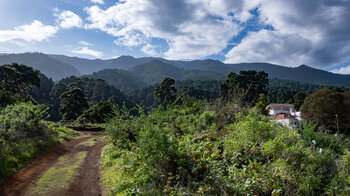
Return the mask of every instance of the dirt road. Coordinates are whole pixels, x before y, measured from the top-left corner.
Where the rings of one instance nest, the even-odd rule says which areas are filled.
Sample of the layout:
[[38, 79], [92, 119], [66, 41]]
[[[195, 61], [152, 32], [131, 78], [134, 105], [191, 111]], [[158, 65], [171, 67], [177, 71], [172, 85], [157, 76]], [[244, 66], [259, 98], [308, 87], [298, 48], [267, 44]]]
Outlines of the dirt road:
[[104, 144], [102, 132], [81, 132], [81, 136], [76, 139], [64, 143], [51, 150], [37, 159], [32, 163], [18, 172], [1, 187], [0, 188], [0, 195], [10, 196], [31, 195], [71, 195], [77, 196], [81, 195], [87, 196], [102, 195], [102, 190], [100, 186], [100, 163], [99, 165], [101, 151]]

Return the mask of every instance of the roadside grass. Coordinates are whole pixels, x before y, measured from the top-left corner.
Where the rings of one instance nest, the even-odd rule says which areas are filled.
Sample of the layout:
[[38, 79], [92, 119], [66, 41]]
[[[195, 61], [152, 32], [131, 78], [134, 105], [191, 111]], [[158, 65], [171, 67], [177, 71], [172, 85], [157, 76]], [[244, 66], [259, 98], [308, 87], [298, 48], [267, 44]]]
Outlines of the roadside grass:
[[91, 147], [95, 145], [95, 143], [101, 139], [100, 135], [99, 137], [95, 137], [91, 138], [88, 140], [79, 144], [79, 145], [83, 145]]
[[42, 133], [35, 136], [29, 137], [16, 138], [13, 141], [9, 140], [3, 140], [0, 145], [0, 184], [2, 184], [5, 180], [7, 178], [21, 169], [33, 161], [37, 157], [52, 148], [61, 143], [65, 141], [70, 140], [78, 136], [79, 134], [78, 132], [66, 127], [62, 127], [62, 126], [56, 123], [46, 122], [42, 121], [41, 127], [37, 129], [45, 129]]
[[74, 156], [68, 155], [63, 156], [59, 158], [57, 163], [48, 170], [38, 181], [33, 184], [32, 195], [47, 195], [49, 191], [55, 190], [55, 192], [59, 192], [61, 190], [65, 189], [70, 183], [72, 179], [75, 175], [77, 170], [80, 166], [84, 160], [87, 154], [86, 150], [78, 153], [77, 152]]
[[123, 173], [123, 169], [127, 166], [123, 165], [123, 161], [121, 157], [120, 156], [121, 154], [116, 151], [115, 146], [111, 145], [107, 145], [103, 148], [102, 153], [102, 179], [101, 184], [104, 188], [106, 191], [105, 195], [110, 196], [119, 196], [128, 195], [124, 192], [119, 192], [115, 191], [115, 185], [117, 184], [121, 184], [122, 182], [127, 176], [122, 177]]

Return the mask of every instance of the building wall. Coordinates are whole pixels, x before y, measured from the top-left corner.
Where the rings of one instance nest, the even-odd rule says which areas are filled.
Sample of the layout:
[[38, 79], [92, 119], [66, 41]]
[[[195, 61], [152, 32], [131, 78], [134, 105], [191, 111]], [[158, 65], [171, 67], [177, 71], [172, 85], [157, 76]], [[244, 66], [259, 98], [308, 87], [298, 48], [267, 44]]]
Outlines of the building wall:
[[297, 127], [299, 126], [299, 122], [297, 120], [285, 118], [286, 119], [276, 119], [275, 121], [280, 124], [287, 127], [292, 128], [296, 126]]

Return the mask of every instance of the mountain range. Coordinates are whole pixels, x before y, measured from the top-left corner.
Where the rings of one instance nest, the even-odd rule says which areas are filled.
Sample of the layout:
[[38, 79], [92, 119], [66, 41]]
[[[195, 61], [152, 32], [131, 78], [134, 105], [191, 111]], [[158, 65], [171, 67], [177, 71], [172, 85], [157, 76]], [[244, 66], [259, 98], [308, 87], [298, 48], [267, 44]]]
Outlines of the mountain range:
[[226, 64], [220, 61], [208, 59], [204, 60], [184, 61], [174, 61], [161, 58], [150, 57], [136, 58], [129, 56], [121, 56], [117, 58], [105, 60], [97, 59], [93, 60], [75, 57], [61, 55], [37, 53], [25, 53], [21, 54], [0, 54], [0, 65], [15, 62], [25, 64], [34, 67], [55, 81], [72, 75], [79, 76], [84, 75], [90, 77], [103, 79], [122, 90], [123, 86], [127, 86], [124, 90], [129, 89], [133, 89], [160, 82], [165, 77], [170, 77], [176, 80], [187, 80], [192, 79], [211, 80], [216, 79], [224, 80], [228, 73], [233, 72], [237, 73], [241, 70], [249, 70], [264, 71], [268, 73], [270, 78], [275, 78], [295, 81], [313, 84], [350, 87], [350, 75], [337, 74], [313, 68], [306, 65], [301, 65], [297, 67], [289, 67], [266, 63], [250, 63]]

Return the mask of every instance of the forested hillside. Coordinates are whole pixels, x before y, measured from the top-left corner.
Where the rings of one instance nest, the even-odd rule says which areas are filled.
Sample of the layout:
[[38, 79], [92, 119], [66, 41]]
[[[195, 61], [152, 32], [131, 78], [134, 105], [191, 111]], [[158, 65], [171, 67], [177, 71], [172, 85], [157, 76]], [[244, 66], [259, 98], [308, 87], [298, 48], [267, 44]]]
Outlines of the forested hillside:
[[55, 81], [59, 80], [65, 77], [67, 77], [73, 75], [78, 76], [81, 74], [79, 70], [71, 65], [70, 64], [64, 63], [56, 59], [52, 58], [45, 54], [39, 53], [24, 53], [22, 54], [11, 54], [0, 56], [0, 65], [14, 63], [12, 62], [21, 63], [27, 65], [39, 70], [44, 74]]
[[157, 60], [155, 60], [148, 63], [140, 65], [135, 66], [130, 69], [130, 73], [139, 78], [148, 84], [155, 84], [161, 82], [163, 79], [168, 77], [173, 78], [176, 80], [181, 80], [182, 76], [182, 70], [170, 64], [162, 63], [164, 62]]
[[97, 72], [92, 73], [94, 74], [88, 75], [88, 77], [103, 79], [108, 83], [116, 88], [120, 89], [123, 92], [128, 92], [135, 89], [138, 89], [147, 85], [148, 84], [133, 75], [128, 71], [124, 70], [114, 69], [107, 69]]
[[[298, 67], [288, 67], [280, 65], [276, 65], [267, 63], [249, 63], [227, 64], [220, 62], [222, 61], [207, 59], [203, 60], [185, 61], [174, 61], [161, 58], [147, 57], [139, 58], [135, 58], [131, 56], [121, 56], [117, 58], [105, 60], [97, 59], [93, 60], [74, 57], [70, 57], [62, 55], [47, 55], [39, 53], [27, 53], [23, 54], [7, 54], [0, 56], [0, 64], [18, 62], [33, 66], [49, 77], [53, 78], [55, 81], [73, 75], [78, 76], [81, 74], [91, 74], [94, 72], [98, 72], [104, 69], [120, 69], [129, 71], [140, 80], [148, 84], [153, 84], [159, 82], [166, 77], [171, 77], [177, 80], [189, 80], [202, 79], [217, 80], [222, 79], [232, 72], [238, 73], [242, 70], [250, 70], [263, 71], [269, 74], [269, 78], [276, 78], [326, 86], [339, 86], [350, 87], [350, 76], [346, 75], [336, 74], [302, 65]], [[116, 88], [123, 88], [120, 85]]]
[[77, 69], [82, 74], [87, 74], [109, 68], [111, 67], [111, 64], [113, 60], [105, 60], [97, 59], [93, 60], [75, 57], [70, 57], [62, 55], [47, 55], [62, 62], [70, 65]]

